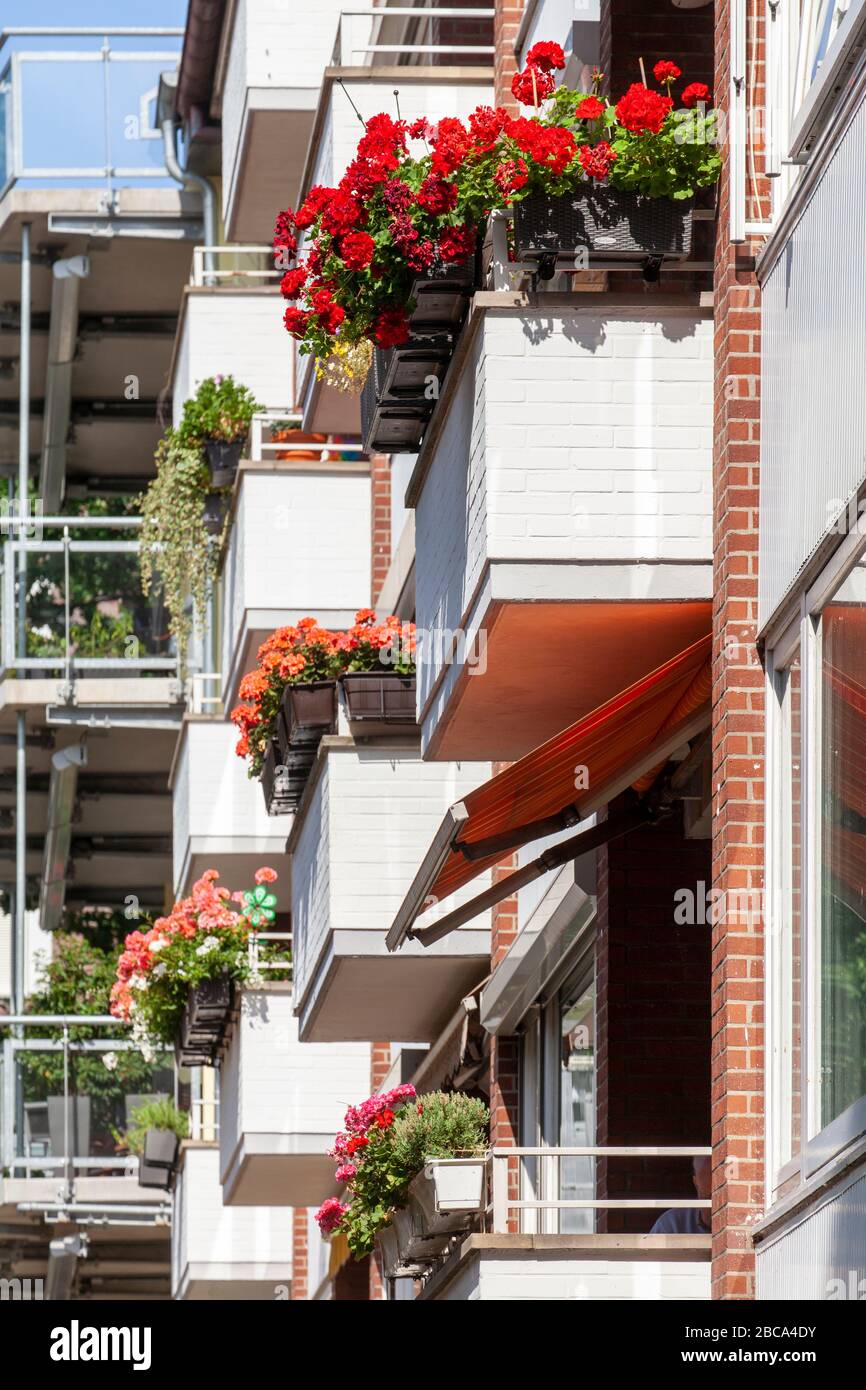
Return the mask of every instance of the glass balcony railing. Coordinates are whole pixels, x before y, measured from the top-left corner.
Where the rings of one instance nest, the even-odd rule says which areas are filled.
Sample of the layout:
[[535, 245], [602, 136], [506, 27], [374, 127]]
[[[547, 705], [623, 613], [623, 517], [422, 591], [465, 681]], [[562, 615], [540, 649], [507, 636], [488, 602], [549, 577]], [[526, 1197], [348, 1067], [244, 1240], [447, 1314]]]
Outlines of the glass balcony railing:
[[383, 5], [375, 7], [348, 8], [342, 11], [332, 61], [335, 66], [350, 67], [408, 66], [492, 66], [494, 56], [493, 33], [493, 6], [428, 4], [420, 6]]
[[4, 518], [5, 542], [0, 559], [2, 594], [0, 608], [0, 668], [4, 672], [64, 672], [69, 681], [77, 674], [99, 674], [116, 677], [178, 672], [178, 660], [160, 593], [143, 594], [138, 563], [137, 517], [77, 517], [44, 519], [35, 515], [23, 523]]

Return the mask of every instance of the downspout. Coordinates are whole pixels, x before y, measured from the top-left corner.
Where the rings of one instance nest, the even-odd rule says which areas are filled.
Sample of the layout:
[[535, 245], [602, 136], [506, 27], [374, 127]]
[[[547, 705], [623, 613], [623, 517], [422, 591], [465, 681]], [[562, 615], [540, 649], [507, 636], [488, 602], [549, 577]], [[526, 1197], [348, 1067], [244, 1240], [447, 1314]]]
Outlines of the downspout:
[[[177, 128], [175, 120], [172, 116], [166, 116], [161, 123], [164, 147], [164, 159], [167, 172], [182, 187], [194, 187], [199, 189], [202, 199], [202, 205], [205, 247], [210, 248], [216, 245], [216, 210], [214, 190], [209, 181], [204, 177], [181, 167], [177, 155], [176, 136]], [[214, 267], [212, 250], [206, 250], [204, 259], [205, 273], [205, 283], [209, 285], [214, 284], [213, 273]]]

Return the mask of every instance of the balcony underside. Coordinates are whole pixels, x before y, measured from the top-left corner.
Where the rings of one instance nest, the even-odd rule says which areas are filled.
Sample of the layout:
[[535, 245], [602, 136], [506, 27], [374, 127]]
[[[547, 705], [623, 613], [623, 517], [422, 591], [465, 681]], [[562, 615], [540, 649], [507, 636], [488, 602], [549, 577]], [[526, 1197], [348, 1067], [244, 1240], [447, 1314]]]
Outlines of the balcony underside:
[[471, 992], [489, 971], [489, 931], [463, 928], [429, 950], [410, 942], [399, 954], [386, 954], [383, 933], [364, 931], [331, 931], [328, 944], [299, 1007], [299, 1035], [302, 1042], [373, 1041], [384, 1036], [415, 1042], [432, 1042], [439, 1036], [461, 997]]
[[222, 1179], [224, 1204], [228, 1206], [316, 1206], [335, 1191], [333, 1158], [328, 1155], [334, 1141], [334, 1134], [292, 1134], [243, 1132]]
[[232, 170], [226, 172], [231, 179], [225, 216], [226, 240], [234, 242], [251, 244], [270, 241], [276, 213], [288, 205], [296, 206], [300, 181], [314, 116], [312, 104], [315, 94], [312, 89], [248, 88]]
[[428, 1301], [547, 1300], [688, 1301], [711, 1298], [711, 1236], [499, 1235], [474, 1234], [465, 1240], [458, 1251], [426, 1286], [421, 1297]]
[[[544, 575], [544, 567], [491, 563], [484, 589], [464, 625], [466, 659], [445, 666], [436, 687], [424, 697], [422, 730], [425, 756], [438, 759], [517, 759], [701, 637], [710, 625], [710, 564], [554, 567]], [[573, 601], [560, 597], [567, 583], [575, 589]], [[538, 597], [508, 598], [508, 589]], [[634, 593], [643, 590], [647, 597], [631, 598], [626, 586]], [[560, 591], [555, 599], [549, 595], [554, 582]]]
[[230, 887], [233, 891], [253, 886], [256, 871], [264, 865], [279, 867], [280, 880], [272, 886], [277, 896], [277, 911], [284, 912], [290, 909], [290, 875], [287, 867], [282, 867], [286, 836], [291, 823], [290, 817], [280, 817], [273, 820], [275, 835], [240, 838], [231, 836], [195, 838], [188, 843], [187, 852], [177, 876], [175, 887], [176, 896], [181, 897], [189, 893], [193, 885], [207, 869], [217, 869], [221, 884]]
[[274, 1300], [277, 1285], [286, 1291], [284, 1297], [288, 1298], [291, 1285], [291, 1263], [246, 1264], [238, 1262], [193, 1263], [184, 1271], [174, 1297], [176, 1301], [243, 1301]]

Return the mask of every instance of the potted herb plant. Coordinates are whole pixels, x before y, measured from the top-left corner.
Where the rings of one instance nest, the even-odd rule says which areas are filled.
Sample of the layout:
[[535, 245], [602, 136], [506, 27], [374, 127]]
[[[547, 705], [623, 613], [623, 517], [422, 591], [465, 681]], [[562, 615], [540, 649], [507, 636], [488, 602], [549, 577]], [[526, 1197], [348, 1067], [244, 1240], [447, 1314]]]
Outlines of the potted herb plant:
[[210, 469], [211, 486], [216, 489], [230, 487], [233, 482], [244, 446], [247, 439], [253, 414], [261, 408], [248, 388], [236, 382], [231, 375], [216, 375], [201, 382], [194, 396], [185, 402], [177, 433], [185, 445], [204, 449]]
[[166, 1097], [148, 1102], [134, 1110], [130, 1117], [131, 1123], [124, 1136], [129, 1151], [139, 1156], [139, 1183], [144, 1187], [169, 1188], [178, 1156], [180, 1143], [189, 1134], [189, 1118], [187, 1113], [178, 1109], [172, 1100]]
[[[174, 1042], [179, 1065], [210, 1064], [215, 1060], [233, 1009], [235, 986], [248, 981], [255, 972], [249, 949], [249, 932], [270, 926], [276, 916], [276, 898], [269, 887], [278, 877], [271, 868], [260, 868], [255, 875], [256, 887], [246, 892], [231, 894], [228, 889], [217, 885], [218, 873], [210, 869], [195, 883], [190, 896], [175, 903], [169, 915], [158, 919], [146, 932], [133, 932], [126, 938], [111, 993], [111, 1013], [132, 1023], [134, 1037], [145, 1051]], [[262, 949], [267, 956], [268, 943]]]

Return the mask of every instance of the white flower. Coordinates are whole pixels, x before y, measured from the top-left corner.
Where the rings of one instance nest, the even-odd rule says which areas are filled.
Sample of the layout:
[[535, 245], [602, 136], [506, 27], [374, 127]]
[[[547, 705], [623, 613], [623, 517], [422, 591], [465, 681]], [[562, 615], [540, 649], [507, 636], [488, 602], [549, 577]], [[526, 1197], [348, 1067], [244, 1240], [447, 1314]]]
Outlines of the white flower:
[[219, 948], [220, 943], [219, 938], [213, 935], [208, 935], [200, 946], [196, 950], [196, 955], [200, 956], [204, 956]]
[[160, 978], [166, 974], [168, 968], [166, 962], [159, 962], [153, 969], [151, 973], [153, 977]]
[[103, 1063], [108, 1071], [112, 1071], [117, 1067], [118, 1061], [117, 1053], [110, 1051], [104, 1054], [103, 1059]]
[[148, 949], [151, 953], [155, 953], [164, 949], [170, 944], [167, 938], [160, 938], [151, 942]]
[[129, 981], [129, 988], [137, 990], [146, 990], [149, 983], [146, 976], [139, 974], [134, 974]]

